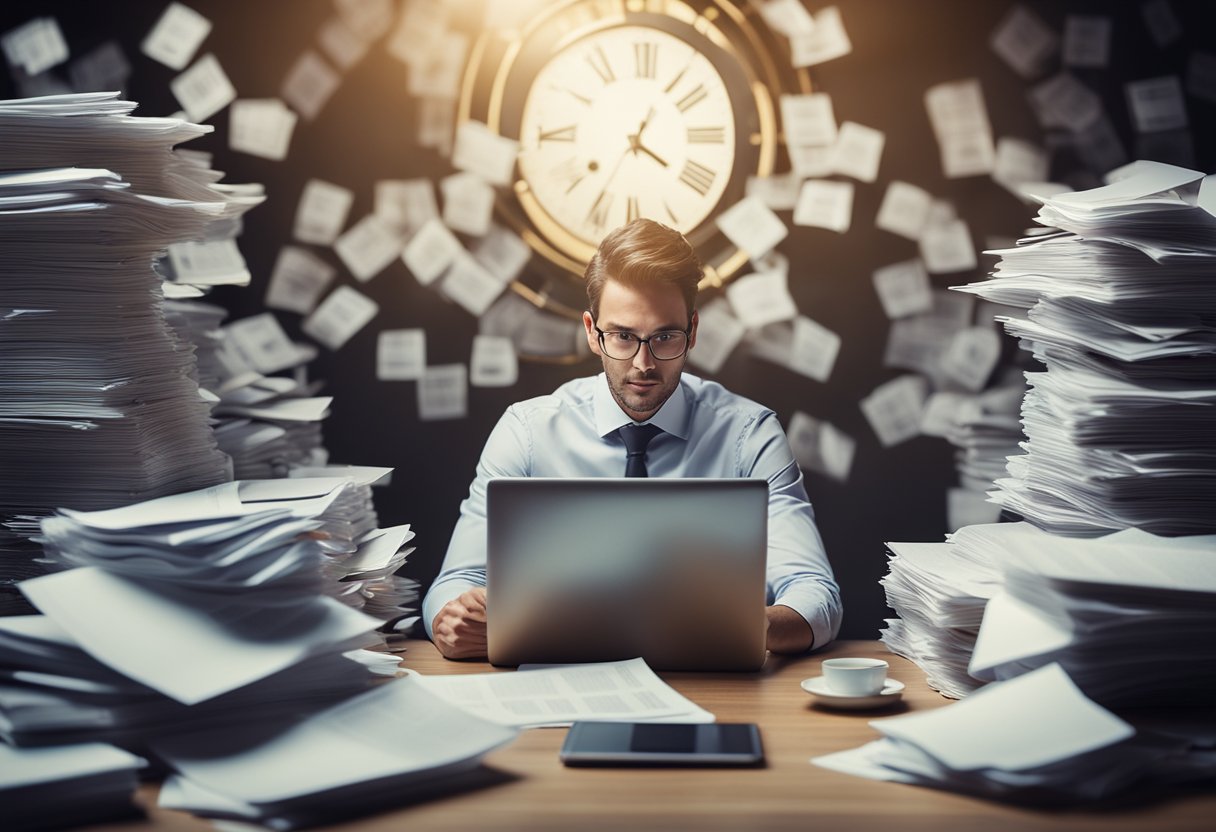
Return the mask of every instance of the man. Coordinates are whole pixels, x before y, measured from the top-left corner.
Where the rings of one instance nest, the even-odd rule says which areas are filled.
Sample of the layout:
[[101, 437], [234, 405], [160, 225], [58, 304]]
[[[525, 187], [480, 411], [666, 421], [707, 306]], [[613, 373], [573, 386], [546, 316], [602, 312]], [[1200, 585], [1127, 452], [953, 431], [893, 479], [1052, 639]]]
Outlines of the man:
[[[486, 484], [496, 477], [617, 477], [627, 475], [678, 477], [762, 477], [769, 482], [769, 546], [767, 562], [767, 647], [774, 652], [797, 653], [827, 645], [839, 630], [841, 601], [803, 485], [802, 476], [775, 413], [714, 384], [683, 373], [688, 350], [695, 346], [698, 321], [694, 300], [703, 270], [690, 244], [676, 231], [651, 220], [638, 219], [606, 236], [585, 272], [590, 310], [583, 315], [588, 345], [603, 360], [603, 374], [568, 382], [552, 394], [511, 405], [489, 437], [439, 575], [424, 599], [423, 618], [429, 635], [448, 659], [486, 657], [486, 571]], [[648, 444], [626, 450], [638, 423], [654, 426]]]

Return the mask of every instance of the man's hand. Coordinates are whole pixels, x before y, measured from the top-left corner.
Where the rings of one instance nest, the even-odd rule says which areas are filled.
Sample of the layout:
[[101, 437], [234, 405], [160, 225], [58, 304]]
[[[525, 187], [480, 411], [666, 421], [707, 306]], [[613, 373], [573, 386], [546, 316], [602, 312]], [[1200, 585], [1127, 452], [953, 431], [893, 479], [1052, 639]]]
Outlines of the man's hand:
[[465, 592], [442, 607], [433, 622], [434, 643], [442, 654], [449, 659], [487, 658], [486, 617], [486, 588], [478, 587]]
[[812, 646], [814, 637], [811, 627], [801, 615], [792, 608], [782, 605], [774, 605], [766, 608], [766, 619], [767, 623], [766, 642], [767, 649], [776, 653], [794, 654], [804, 652]]

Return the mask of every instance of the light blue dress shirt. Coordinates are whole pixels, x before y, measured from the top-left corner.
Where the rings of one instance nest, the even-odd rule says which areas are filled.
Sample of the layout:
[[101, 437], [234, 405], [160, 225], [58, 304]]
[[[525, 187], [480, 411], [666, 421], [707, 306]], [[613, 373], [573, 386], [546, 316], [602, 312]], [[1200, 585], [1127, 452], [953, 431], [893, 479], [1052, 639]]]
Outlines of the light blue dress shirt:
[[[775, 413], [712, 382], [684, 373], [679, 388], [648, 422], [662, 429], [647, 448], [646, 464], [650, 477], [719, 478], [764, 478], [769, 484], [767, 603], [785, 605], [797, 611], [812, 627], [815, 648], [828, 644], [838, 633], [841, 617], [840, 595], [804, 488], [802, 474]], [[509, 407], [487, 440], [469, 495], [464, 501], [440, 574], [424, 598], [422, 615], [428, 635], [433, 637], [432, 622], [444, 604], [472, 588], [486, 586], [486, 487], [489, 480], [502, 477], [619, 477], [624, 475], [626, 451], [616, 429], [631, 422], [612, 396], [604, 374], [567, 382], [550, 395], [523, 401]]]

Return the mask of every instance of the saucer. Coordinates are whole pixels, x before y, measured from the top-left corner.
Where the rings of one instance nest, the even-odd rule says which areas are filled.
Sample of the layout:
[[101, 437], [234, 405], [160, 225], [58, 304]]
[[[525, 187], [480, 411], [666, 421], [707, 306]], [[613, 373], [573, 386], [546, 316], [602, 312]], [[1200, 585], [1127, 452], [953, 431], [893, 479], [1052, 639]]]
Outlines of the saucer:
[[818, 704], [828, 707], [843, 709], [865, 709], [886, 706], [897, 702], [901, 697], [906, 684], [891, 678], [886, 679], [882, 690], [875, 694], [850, 695], [837, 692], [828, 687], [824, 677], [817, 676], [801, 681], [801, 687], [813, 696]]

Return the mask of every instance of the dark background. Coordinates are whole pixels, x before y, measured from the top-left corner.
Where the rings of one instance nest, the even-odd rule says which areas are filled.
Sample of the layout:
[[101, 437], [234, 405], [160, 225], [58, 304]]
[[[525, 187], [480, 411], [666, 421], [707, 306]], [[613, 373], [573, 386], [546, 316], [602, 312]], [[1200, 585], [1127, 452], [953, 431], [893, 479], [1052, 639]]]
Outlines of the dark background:
[[[776, 409], [785, 425], [797, 409], [831, 422], [858, 440], [852, 475], [844, 485], [808, 471], [805, 481], [845, 598], [844, 637], [874, 638], [887, 612], [878, 580], [885, 571], [884, 540], [939, 540], [946, 531], [945, 493], [955, 482], [952, 445], [926, 436], [883, 450], [857, 406], [876, 385], [905, 372], [881, 365], [888, 325], [870, 281], [875, 268], [917, 256], [915, 243], [874, 228], [873, 219], [890, 180], [906, 180], [954, 203], [981, 250], [990, 238], [1013, 239], [1029, 226], [1033, 211], [987, 177], [945, 180], [924, 104], [924, 92], [934, 84], [973, 77], [981, 79], [995, 138], [1016, 137], [1042, 143], [1046, 140], [1025, 98], [1030, 85], [989, 48], [989, 36], [1014, 3], [1003, 0], [837, 0], [854, 52], [810, 70], [814, 86], [832, 95], [837, 122], [855, 121], [887, 133], [878, 181], [856, 184], [852, 229], [845, 234], [795, 226], [779, 248], [791, 261], [790, 286], [801, 312], [843, 336], [842, 348], [830, 381], [819, 383], [737, 350], [717, 378], [726, 386]], [[404, 570], [427, 584], [436, 573], [485, 438], [508, 403], [546, 393], [571, 377], [599, 372], [595, 363], [564, 367], [523, 362], [518, 385], [504, 389], [470, 388], [467, 419], [420, 423], [414, 383], [375, 380], [376, 334], [383, 329], [426, 328], [428, 364], [467, 362], [477, 322], [462, 309], [416, 283], [399, 260], [367, 284], [354, 282], [331, 249], [312, 248], [339, 268], [337, 282], [355, 286], [381, 304], [378, 317], [336, 353], [323, 352], [309, 370], [336, 399], [324, 433], [333, 461], [396, 467], [391, 487], [376, 490], [381, 525], [413, 523], [418, 547]], [[291, 243], [295, 208], [306, 180], [318, 177], [355, 190], [348, 226], [372, 210], [374, 181], [429, 176], [436, 181], [453, 170], [446, 159], [415, 144], [414, 101], [405, 89], [406, 68], [379, 43], [345, 75], [342, 85], [313, 123], [300, 119], [287, 161], [273, 162], [228, 150], [226, 110], [211, 119], [217, 131], [190, 146], [211, 152], [229, 182], [264, 182], [270, 200], [249, 214], [240, 244], [254, 278], [251, 287], [218, 289], [211, 297], [238, 318], [261, 312], [267, 282], [281, 245]], [[1216, 51], [1212, 2], [1172, 0], [1184, 30], [1179, 41], [1158, 49], [1145, 28], [1139, 2], [1024, 2], [1060, 34], [1069, 13], [1108, 15], [1114, 21], [1109, 67], [1072, 70], [1101, 96], [1131, 158], [1155, 158], [1213, 171], [1216, 104], [1187, 96], [1194, 157], [1139, 144], [1122, 90], [1125, 82], [1175, 73], [1186, 86], [1188, 60], [1194, 50]], [[290, 66], [306, 48], [317, 49], [316, 31], [335, 10], [328, 0], [190, 0], [189, 5], [214, 23], [198, 54], [215, 53], [242, 98], [275, 97]], [[119, 41], [134, 69], [126, 93], [141, 105], [136, 115], [167, 115], [179, 109], [168, 88], [176, 72], [142, 55], [138, 46], [167, 4], [162, 0], [111, 2], [8, 2], [0, 8], [0, 33], [37, 16], [56, 16], [75, 57], [110, 39]], [[1052, 178], [1086, 188], [1097, 184], [1096, 176], [1065, 150], [1053, 158]], [[931, 277], [939, 289], [981, 279], [994, 261], [983, 256], [975, 272]], [[299, 315], [278, 312], [282, 325], [299, 340]], [[1009, 343], [1005, 365], [1023, 361]], [[18, 94], [5, 77], [5, 98]]]

